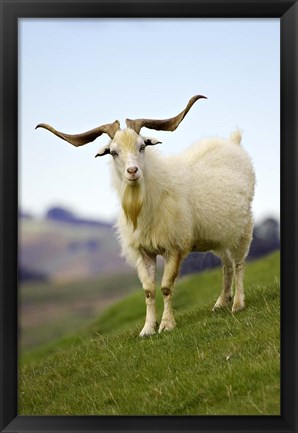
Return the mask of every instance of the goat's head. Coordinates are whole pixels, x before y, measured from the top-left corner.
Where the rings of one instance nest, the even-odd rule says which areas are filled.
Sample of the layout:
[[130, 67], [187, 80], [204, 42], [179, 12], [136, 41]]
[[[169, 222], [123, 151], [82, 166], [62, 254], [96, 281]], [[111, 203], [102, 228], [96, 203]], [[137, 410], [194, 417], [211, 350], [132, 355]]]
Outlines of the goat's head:
[[156, 130], [171, 131], [175, 130], [186, 115], [192, 106], [198, 99], [207, 97], [200, 95], [196, 95], [190, 99], [185, 109], [176, 116], [165, 120], [141, 119], [132, 120], [126, 119], [127, 129], [120, 129], [120, 124], [118, 120], [112, 123], [104, 125], [83, 133], [74, 135], [66, 134], [56, 130], [52, 126], [43, 123], [36, 126], [36, 128], [41, 127], [46, 129], [64, 140], [77, 147], [81, 146], [93, 141], [98, 137], [105, 133], [110, 137], [109, 143], [101, 148], [96, 155], [96, 157], [109, 154], [113, 157], [116, 171], [120, 179], [128, 186], [138, 186], [143, 176], [145, 160], [145, 150], [146, 146], [157, 145], [159, 141], [152, 138], [146, 138], [140, 135], [140, 131], [144, 127]]
[[115, 170], [120, 179], [130, 186], [138, 185], [142, 178], [145, 164], [145, 150], [146, 146], [155, 145], [161, 142], [153, 138], [146, 138], [136, 133], [137, 132], [133, 129], [129, 127], [123, 130], [119, 129], [107, 147], [101, 148], [95, 157], [108, 153], [113, 157]]

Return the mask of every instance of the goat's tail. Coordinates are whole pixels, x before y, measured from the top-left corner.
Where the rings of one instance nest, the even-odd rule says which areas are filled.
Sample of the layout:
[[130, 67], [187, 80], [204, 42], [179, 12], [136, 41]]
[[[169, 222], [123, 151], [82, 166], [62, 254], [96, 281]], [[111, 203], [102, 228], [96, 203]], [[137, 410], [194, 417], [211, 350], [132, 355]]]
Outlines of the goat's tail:
[[231, 133], [230, 137], [230, 141], [238, 145], [242, 144], [241, 143], [242, 137], [242, 131], [241, 133], [240, 129], [236, 129], [235, 131]]

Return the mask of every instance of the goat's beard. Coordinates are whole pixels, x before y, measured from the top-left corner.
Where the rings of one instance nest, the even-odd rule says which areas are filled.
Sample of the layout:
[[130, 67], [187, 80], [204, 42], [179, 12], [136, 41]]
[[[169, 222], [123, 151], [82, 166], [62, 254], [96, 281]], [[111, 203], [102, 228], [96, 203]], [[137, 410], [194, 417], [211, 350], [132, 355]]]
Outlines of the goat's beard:
[[143, 203], [143, 189], [142, 184], [132, 185], [126, 185], [123, 193], [122, 200], [122, 207], [124, 211], [126, 218], [132, 222], [134, 230], [136, 230], [138, 217], [141, 211]]

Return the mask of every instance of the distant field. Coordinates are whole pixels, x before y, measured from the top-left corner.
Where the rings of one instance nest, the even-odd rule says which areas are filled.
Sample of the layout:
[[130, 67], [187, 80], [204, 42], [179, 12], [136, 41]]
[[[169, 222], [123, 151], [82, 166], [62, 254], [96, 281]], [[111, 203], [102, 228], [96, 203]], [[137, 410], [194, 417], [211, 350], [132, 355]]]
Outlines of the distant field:
[[124, 259], [120, 255], [120, 247], [116, 237], [115, 231], [110, 227], [99, 227], [69, 224], [64, 222], [41, 219], [21, 219], [19, 223], [19, 244], [20, 248], [19, 257], [20, 266], [29, 270], [44, 274], [52, 281], [63, 282], [78, 279], [83, 279], [99, 277], [103, 274], [118, 274], [123, 272], [127, 272], [127, 266]]
[[[30, 415], [188, 415], [278, 415], [280, 411], [280, 313], [279, 252], [247, 265], [245, 281], [247, 309], [234, 315], [227, 308], [217, 313], [210, 311], [220, 289], [220, 269], [182, 278], [177, 285], [174, 304], [176, 311], [177, 327], [171, 332], [143, 339], [138, 337], [144, 318], [144, 297], [141, 290], [106, 309], [98, 319], [81, 332], [50, 345], [41, 350], [28, 352], [20, 364], [19, 385], [19, 414]], [[159, 319], [161, 314], [161, 294], [158, 298]]]

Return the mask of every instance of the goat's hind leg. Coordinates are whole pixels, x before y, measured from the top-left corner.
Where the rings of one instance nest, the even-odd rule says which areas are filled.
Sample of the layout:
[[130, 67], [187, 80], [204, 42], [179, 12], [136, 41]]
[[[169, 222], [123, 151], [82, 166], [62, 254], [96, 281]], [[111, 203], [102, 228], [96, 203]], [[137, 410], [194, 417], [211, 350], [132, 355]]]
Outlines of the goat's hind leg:
[[243, 278], [244, 276], [244, 259], [243, 261], [237, 262], [236, 261], [235, 272], [235, 294], [233, 303], [232, 310], [233, 313], [241, 310], [245, 307], [244, 296]]
[[228, 305], [232, 299], [233, 282], [234, 274], [234, 264], [229, 251], [225, 251], [225, 252], [221, 254], [222, 266], [222, 291], [213, 308], [213, 311], [217, 310]]
[[247, 228], [246, 234], [241, 237], [238, 247], [233, 251], [231, 251], [233, 258], [235, 262], [235, 293], [233, 302], [232, 311], [234, 313], [241, 310], [245, 307], [244, 285], [243, 286], [244, 270], [244, 265], [246, 257], [247, 256], [252, 238], [253, 223], [251, 221]]

